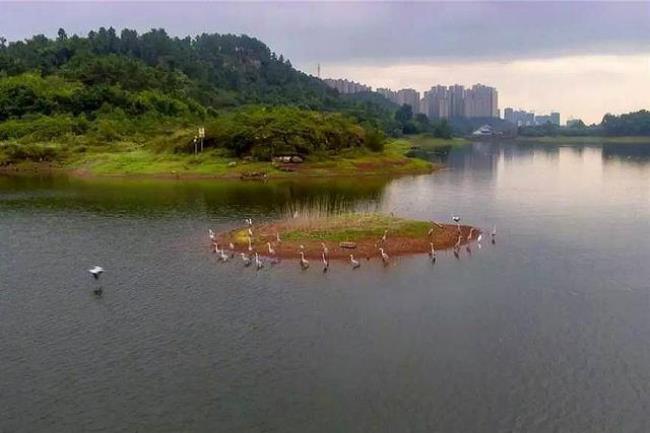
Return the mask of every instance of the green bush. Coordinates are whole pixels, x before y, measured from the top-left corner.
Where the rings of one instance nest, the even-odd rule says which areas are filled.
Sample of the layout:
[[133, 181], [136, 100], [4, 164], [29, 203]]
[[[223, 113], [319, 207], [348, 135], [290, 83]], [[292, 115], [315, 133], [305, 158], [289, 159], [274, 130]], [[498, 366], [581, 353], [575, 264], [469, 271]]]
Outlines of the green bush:
[[366, 132], [364, 145], [370, 150], [374, 152], [380, 152], [384, 150], [385, 144], [385, 138], [384, 134], [380, 131], [375, 129], [371, 129]]

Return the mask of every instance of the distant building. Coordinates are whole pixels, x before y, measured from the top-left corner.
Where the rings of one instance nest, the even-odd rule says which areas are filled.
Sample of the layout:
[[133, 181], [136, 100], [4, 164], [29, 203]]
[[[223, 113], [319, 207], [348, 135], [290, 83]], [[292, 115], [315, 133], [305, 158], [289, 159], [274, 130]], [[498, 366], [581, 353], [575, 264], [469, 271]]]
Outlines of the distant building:
[[495, 88], [476, 83], [471, 89], [467, 89], [465, 93], [464, 104], [464, 116], [469, 118], [498, 117], [498, 93]]
[[428, 91], [425, 92], [421, 102], [421, 111], [431, 119], [441, 119], [450, 117], [450, 95], [447, 87], [438, 85], [433, 87]]
[[541, 115], [535, 116], [535, 124], [538, 125], [552, 124], [553, 125], [560, 126], [560, 113], [556, 112], [552, 112], [548, 115]]
[[456, 84], [448, 87], [440, 85], [432, 86], [429, 91], [425, 91], [421, 100], [419, 92], [413, 89], [403, 89], [396, 91], [386, 88], [378, 88], [376, 92], [399, 105], [407, 104], [411, 106], [414, 113], [423, 113], [432, 119], [460, 118], [464, 117], [477, 118], [497, 118], [501, 115], [498, 106], [498, 91], [494, 88], [480, 84], [476, 84], [468, 89], [461, 85]]
[[397, 99], [397, 92], [394, 91], [388, 88], [377, 88], [376, 92], [382, 95], [389, 100], [396, 103]]
[[533, 112], [529, 112], [522, 110], [515, 110], [510, 107], [504, 108], [504, 120], [505, 120], [517, 126], [531, 126], [535, 125], [535, 115]]
[[397, 91], [396, 96], [395, 102], [400, 106], [405, 104], [410, 105], [414, 114], [420, 112], [420, 93], [414, 89], [408, 88]]
[[352, 81], [345, 79], [324, 79], [323, 81], [330, 87], [336, 89], [340, 93], [345, 94], [349, 94], [361, 92], [369, 92], [373, 89], [371, 87]]
[[449, 117], [463, 117], [465, 113], [465, 100], [466, 94], [464, 86], [460, 85], [454, 85], [449, 87], [448, 91], [449, 97]]

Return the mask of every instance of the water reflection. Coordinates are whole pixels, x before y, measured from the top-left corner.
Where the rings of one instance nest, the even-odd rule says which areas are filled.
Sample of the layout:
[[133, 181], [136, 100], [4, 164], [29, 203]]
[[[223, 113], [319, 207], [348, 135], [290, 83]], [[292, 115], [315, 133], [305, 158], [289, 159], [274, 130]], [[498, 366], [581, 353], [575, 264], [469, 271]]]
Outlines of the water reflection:
[[101, 212], [115, 212], [136, 214], [175, 211], [222, 214], [226, 211], [246, 210], [262, 214], [274, 214], [304, 209], [317, 209], [323, 212], [340, 212], [365, 206], [378, 201], [390, 179], [386, 178], [368, 177], [360, 179], [342, 178], [325, 180], [319, 179], [283, 180], [264, 182], [252, 182], [204, 180], [182, 181], [154, 179], [108, 179], [104, 178], [84, 179], [61, 176], [0, 176], [0, 199], [4, 207], [26, 207]]

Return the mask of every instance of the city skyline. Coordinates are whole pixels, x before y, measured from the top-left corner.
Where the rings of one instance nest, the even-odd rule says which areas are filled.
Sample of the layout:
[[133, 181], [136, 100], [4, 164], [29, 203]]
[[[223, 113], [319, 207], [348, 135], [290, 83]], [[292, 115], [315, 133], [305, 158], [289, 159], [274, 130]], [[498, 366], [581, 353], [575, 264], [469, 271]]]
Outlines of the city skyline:
[[501, 106], [532, 107], [541, 112], [558, 111], [589, 123], [599, 123], [605, 113], [617, 114], [647, 108], [650, 100], [650, 45], [650, 6], [646, 3], [571, 3], [484, 2], [440, 3], [260, 3], [196, 3], [201, 7], [191, 7], [179, 2], [158, 3], [154, 9], [150, 3], [65, 3], [16, 3], [3, 3], [0, 18], [0, 34], [12, 42], [40, 33], [53, 37], [61, 26], [69, 33], [84, 34], [99, 27], [132, 28], [142, 33], [154, 27], [164, 28], [173, 36], [197, 35], [206, 32], [246, 34], [263, 40], [274, 51], [289, 59], [295, 67], [309, 74], [317, 75], [317, 63], [322, 65], [322, 76], [345, 77], [374, 87], [411, 88], [424, 93], [433, 82], [448, 86], [457, 83], [484, 83], [499, 89]]

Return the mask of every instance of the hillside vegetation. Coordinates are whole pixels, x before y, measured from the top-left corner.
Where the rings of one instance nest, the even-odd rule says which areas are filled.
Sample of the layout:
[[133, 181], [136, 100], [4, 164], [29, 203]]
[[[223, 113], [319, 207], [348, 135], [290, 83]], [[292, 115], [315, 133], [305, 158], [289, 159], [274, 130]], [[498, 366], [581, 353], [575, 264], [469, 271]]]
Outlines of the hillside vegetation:
[[126, 29], [119, 34], [113, 29], [100, 28], [84, 37], [70, 36], [60, 29], [56, 40], [39, 35], [25, 41], [8, 43], [0, 38], [0, 163], [11, 164], [26, 160], [68, 163], [92, 160], [94, 155], [113, 153], [162, 154], [161, 158], [194, 153], [193, 139], [199, 126], [206, 127], [204, 150], [214, 158], [246, 157], [266, 162], [279, 153], [326, 158], [348, 148], [379, 152], [384, 148], [385, 136], [401, 129], [394, 117], [395, 106], [378, 95], [367, 98], [344, 97], [318, 79], [295, 70], [287, 59], [275, 54], [259, 40], [246, 36], [203, 34], [193, 38], [170, 37], [161, 28], [142, 34]]

